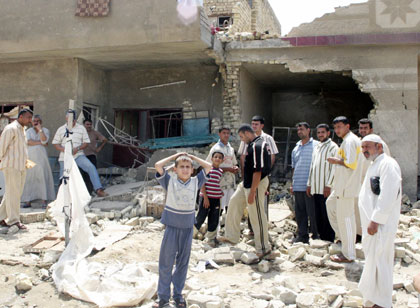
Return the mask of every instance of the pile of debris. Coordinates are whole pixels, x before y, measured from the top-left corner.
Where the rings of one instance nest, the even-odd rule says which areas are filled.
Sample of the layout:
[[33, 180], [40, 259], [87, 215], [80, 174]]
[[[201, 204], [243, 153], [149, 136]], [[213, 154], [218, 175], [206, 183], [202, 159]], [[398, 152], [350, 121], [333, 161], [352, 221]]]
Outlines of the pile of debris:
[[222, 43], [226, 43], [234, 41], [247, 41], [260, 40], [277, 39], [281, 37], [280, 35], [276, 34], [263, 33], [259, 32], [256, 31], [252, 33], [250, 32], [240, 32], [232, 33], [228, 31], [227, 32], [223, 31], [216, 32], [216, 36]]

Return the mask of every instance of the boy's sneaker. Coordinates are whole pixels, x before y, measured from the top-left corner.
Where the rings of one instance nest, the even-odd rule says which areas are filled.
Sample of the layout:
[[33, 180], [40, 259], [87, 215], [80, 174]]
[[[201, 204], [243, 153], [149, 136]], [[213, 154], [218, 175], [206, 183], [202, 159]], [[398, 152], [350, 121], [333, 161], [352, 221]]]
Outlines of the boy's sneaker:
[[185, 299], [181, 297], [182, 298], [174, 299], [176, 307], [177, 308], [187, 308], [187, 305]]

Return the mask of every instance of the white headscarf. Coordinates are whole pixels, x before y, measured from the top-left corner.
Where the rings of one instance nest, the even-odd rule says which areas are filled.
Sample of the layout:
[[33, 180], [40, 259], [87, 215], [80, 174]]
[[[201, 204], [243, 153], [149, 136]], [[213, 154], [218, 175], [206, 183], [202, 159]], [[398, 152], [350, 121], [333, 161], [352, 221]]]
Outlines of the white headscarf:
[[384, 143], [384, 142], [379, 135], [374, 134], [370, 134], [366, 136], [362, 139], [362, 142], [367, 141], [377, 143], [379, 143], [383, 145]]

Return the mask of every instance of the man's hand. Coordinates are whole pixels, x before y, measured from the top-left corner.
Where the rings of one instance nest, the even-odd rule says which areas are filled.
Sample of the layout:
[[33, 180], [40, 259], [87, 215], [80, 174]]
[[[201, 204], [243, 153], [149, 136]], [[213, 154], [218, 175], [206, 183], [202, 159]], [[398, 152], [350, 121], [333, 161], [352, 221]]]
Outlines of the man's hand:
[[210, 203], [208, 197], [204, 197], [203, 202], [204, 209], [205, 207], [206, 209], [210, 207]]
[[40, 123], [39, 123], [33, 127], [35, 128], [37, 132], [40, 132], [42, 129], [42, 127]]
[[324, 192], [323, 194], [325, 198], [328, 198], [331, 193], [331, 188], [329, 187], [324, 187]]
[[377, 233], [379, 224], [373, 221], [371, 221], [368, 226], [368, 234], [371, 235], [375, 235]]
[[293, 195], [294, 194], [293, 190], [293, 186], [291, 186], [289, 190], [290, 190], [290, 194]]
[[75, 147], [77, 148], [74, 148], [72, 154], [73, 152], [73, 156], [78, 152], [80, 148], [79, 147]]
[[312, 197], [311, 192], [311, 186], [307, 186], [306, 191], [306, 193], [308, 197]]
[[255, 202], [256, 192], [251, 190], [248, 196], [248, 204], [253, 204]]
[[240, 171], [239, 170], [238, 166], [233, 166], [235, 167], [231, 168], [233, 170], [229, 172], [236, 174]]
[[343, 161], [341, 159], [334, 157], [331, 157], [327, 158], [327, 161], [331, 164], [339, 164]]

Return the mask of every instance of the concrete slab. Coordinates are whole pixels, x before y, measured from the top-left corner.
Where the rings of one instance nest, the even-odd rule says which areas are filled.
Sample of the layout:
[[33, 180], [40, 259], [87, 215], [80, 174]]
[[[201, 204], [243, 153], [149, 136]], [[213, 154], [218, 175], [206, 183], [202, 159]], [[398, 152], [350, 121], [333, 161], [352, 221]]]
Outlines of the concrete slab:
[[94, 208], [99, 209], [102, 211], [107, 212], [114, 210], [120, 211], [133, 204], [131, 202], [117, 201], [99, 201], [97, 202], [91, 203], [90, 208]]

